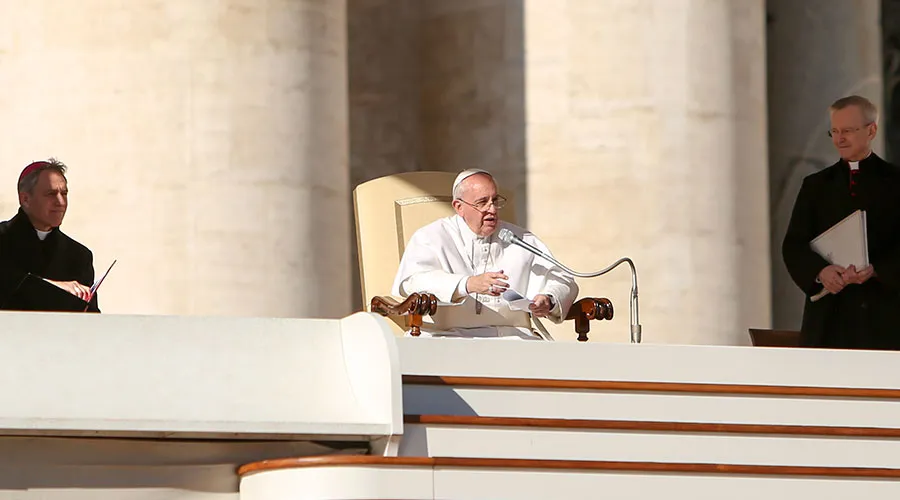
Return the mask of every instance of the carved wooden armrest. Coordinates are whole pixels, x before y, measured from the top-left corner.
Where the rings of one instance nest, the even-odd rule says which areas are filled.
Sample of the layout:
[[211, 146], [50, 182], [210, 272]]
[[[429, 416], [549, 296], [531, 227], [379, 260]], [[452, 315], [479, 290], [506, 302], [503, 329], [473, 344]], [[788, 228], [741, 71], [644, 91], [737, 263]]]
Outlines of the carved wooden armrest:
[[401, 316], [408, 315], [410, 318], [410, 332], [412, 336], [417, 337], [421, 334], [422, 316], [435, 314], [437, 310], [437, 298], [434, 294], [420, 293], [413, 293], [401, 302], [389, 296], [374, 296], [371, 301], [370, 306], [370, 310], [375, 313], [385, 316]]
[[598, 298], [586, 297], [575, 302], [569, 310], [566, 320], [575, 320], [575, 330], [578, 335], [578, 341], [584, 342], [588, 340], [588, 334], [590, 330], [590, 320], [612, 320], [614, 312], [612, 302], [606, 298]]

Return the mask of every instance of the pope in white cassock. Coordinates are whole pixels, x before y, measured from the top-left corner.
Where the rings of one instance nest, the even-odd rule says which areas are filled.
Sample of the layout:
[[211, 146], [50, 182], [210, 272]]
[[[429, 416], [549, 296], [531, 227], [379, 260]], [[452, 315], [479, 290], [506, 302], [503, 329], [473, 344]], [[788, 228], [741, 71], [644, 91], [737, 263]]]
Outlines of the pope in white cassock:
[[[496, 233], [502, 228], [507, 228], [526, 242], [551, 255], [545, 245], [533, 234], [524, 229], [500, 220], [497, 214], [507, 200], [498, 194], [497, 186], [490, 173], [479, 169], [470, 169], [459, 174], [452, 187], [453, 205], [456, 215], [438, 220], [420, 229], [413, 234], [402, 257], [391, 293], [404, 297], [414, 293], [432, 293], [443, 303], [429, 323], [426, 316], [421, 336], [446, 337], [502, 337], [528, 339], [539, 339], [543, 336], [533, 330], [532, 316], [536, 318], [548, 318], [557, 324], [563, 320], [577, 295], [578, 287], [573, 278], [545, 259], [534, 255], [523, 248], [501, 242]], [[531, 301], [515, 300], [514, 292]]]

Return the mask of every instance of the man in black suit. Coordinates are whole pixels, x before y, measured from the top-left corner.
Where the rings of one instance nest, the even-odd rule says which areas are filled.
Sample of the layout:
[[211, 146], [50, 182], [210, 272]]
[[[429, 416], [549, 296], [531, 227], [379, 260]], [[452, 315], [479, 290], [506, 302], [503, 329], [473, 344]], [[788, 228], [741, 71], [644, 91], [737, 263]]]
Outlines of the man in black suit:
[[0, 308], [16, 308], [16, 295], [28, 274], [34, 275], [83, 300], [90, 300], [88, 311], [99, 312], [96, 296], [88, 297], [94, 279], [93, 258], [90, 250], [65, 234], [60, 229], [68, 204], [68, 191], [65, 165], [56, 159], [31, 163], [21, 172], [17, 185], [20, 208], [15, 216], [8, 221], [0, 222]]
[[[830, 107], [831, 127], [829, 134], [841, 157], [837, 163], [805, 178], [797, 198], [782, 248], [783, 259], [793, 280], [809, 298], [825, 289], [831, 292], [816, 302], [806, 300], [801, 330], [803, 346], [860, 349], [900, 349], [900, 168], [886, 162], [871, 151], [871, 143], [877, 132], [877, 108], [868, 100], [859, 96], [850, 96], [838, 100]], [[856, 210], [866, 211], [868, 247], [870, 265], [863, 269], [832, 265], [810, 249], [810, 241]]]

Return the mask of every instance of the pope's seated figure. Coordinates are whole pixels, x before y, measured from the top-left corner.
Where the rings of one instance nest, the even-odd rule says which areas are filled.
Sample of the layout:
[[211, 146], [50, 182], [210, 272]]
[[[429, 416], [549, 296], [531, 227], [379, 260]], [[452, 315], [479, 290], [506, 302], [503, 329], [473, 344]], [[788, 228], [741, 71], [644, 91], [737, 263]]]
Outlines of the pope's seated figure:
[[501, 220], [500, 211], [507, 200], [498, 193], [497, 183], [489, 172], [479, 169], [461, 171], [452, 185], [454, 215], [440, 219], [419, 229], [412, 235], [403, 255], [394, 281], [392, 294], [405, 297], [413, 293], [432, 293], [443, 303], [430, 322], [423, 325], [422, 336], [441, 337], [540, 339], [544, 336], [534, 329], [541, 317], [557, 323], [563, 320], [577, 295], [578, 287], [573, 278], [548, 261], [518, 246], [505, 244], [496, 236], [500, 229], [506, 228], [523, 240], [547, 254], [552, 255], [542, 241], [529, 231]]

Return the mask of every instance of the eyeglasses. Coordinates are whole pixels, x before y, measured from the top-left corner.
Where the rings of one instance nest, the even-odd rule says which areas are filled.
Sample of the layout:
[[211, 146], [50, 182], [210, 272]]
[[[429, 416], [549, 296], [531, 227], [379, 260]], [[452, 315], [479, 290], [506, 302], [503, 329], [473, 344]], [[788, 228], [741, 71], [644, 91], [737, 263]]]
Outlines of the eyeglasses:
[[480, 212], [486, 211], [491, 204], [498, 210], [503, 208], [508, 200], [500, 194], [488, 200], [482, 199], [473, 204], [461, 199], [462, 198], [456, 198], [461, 202], [474, 208]]
[[829, 130], [827, 133], [829, 137], [850, 135], [849, 134], [857, 132], [869, 126], [875, 122], [870, 122], [860, 127], [839, 129], [834, 128]]

